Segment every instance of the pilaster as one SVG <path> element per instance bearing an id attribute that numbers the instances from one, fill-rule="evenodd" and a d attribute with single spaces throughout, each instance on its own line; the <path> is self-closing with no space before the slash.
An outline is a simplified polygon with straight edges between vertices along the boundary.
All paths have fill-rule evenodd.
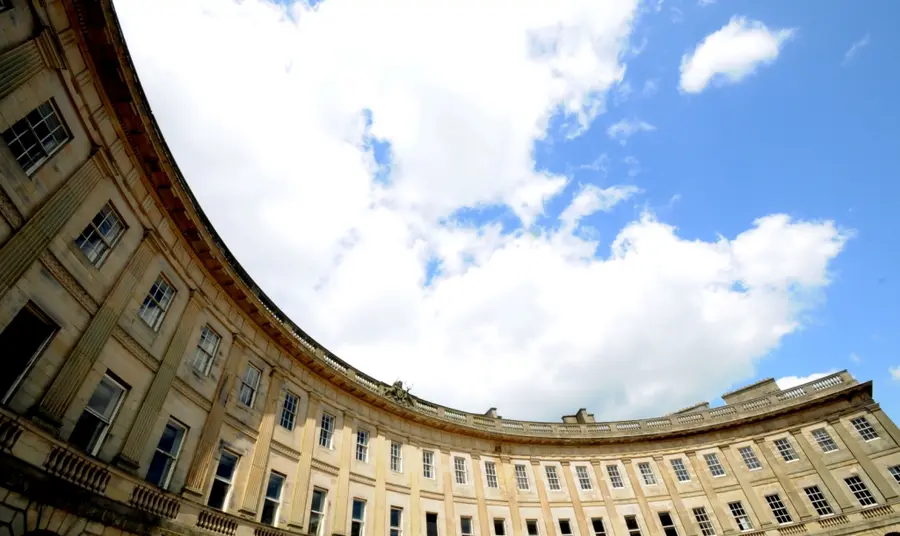
<path id="1" fill-rule="evenodd" d="M 221 429 L 233 381 L 236 376 L 236 370 L 242 359 L 243 354 L 246 350 L 238 335 L 234 334 L 233 343 L 223 369 L 210 410 L 205 422 L 187 473 L 184 489 L 184 493 L 196 500 L 201 500 L 205 492 L 205 483 L 211 469 L 211 465 L 218 446 Z"/>
<path id="2" fill-rule="evenodd" d="M 352 427 L 350 426 L 351 416 L 344 412 L 343 419 L 343 426 L 341 430 L 341 448 L 339 456 L 340 462 L 334 506 L 334 514 L 332 528 L 332 535 L 345 536 L 348 526 L 349 482 L 350 468 L 352 453 L 355 447 L 352 436 Z"/>
<path id="3" fill-rule="evenodd" d="M 455 507 L 453 497 L 453 488 L 454 478 L 452 461 L 452 457 L 449 451 L 441 449 L 441 462 L 444 495 L 445 527 L 446 534 L 456 534 L 454 519 L 455 519 Z M 413 534 L 418 534 L 414 530 Z"/>
<path id="4" fill-rule="evenodd" d="M 789 501 L 793 506 L 801 521 L 806 521 L 812 517 L 806 504 L 799 494 L 797 489 L 789 475 L 785 473 L 780 461 L 774 458 L 774 454 L 768 449 L 765 438 L 756 438 L 754 441 L 759 449 L 762 453 L 767 463 L 775 475 L 788 497 Z"/>
<path id="5" fill-rule="evenodd" d="M 506 492 L 509 504 L 511 522 L 513 531 L 513 536 L 522 536 L 522 526 L 521 522 L 517 496 L 517 486 L 514 467 L 508 455 L 501 455 L 500 458 L 502 475 L 506 486 Z"/>
<path id="6" fill-rule="evenodd" d="M 83 333 L 39 403 L 32 411 L 38 419 L 53 427 L 58 429 L 68 408 L 100 354 L 117 323 L 138 281 L 156 254 L 150 240 L 146 235 L 123 273 Z"/>
<path id="7" fill-rule="evenodd" d="M 892 500 L 896 499 L 898 495 L 893 488 L 876 467 L 865 450 L 860 447 L 858 438 L 852 436 L 841 419 L 837 418 L 828 421 L 829 423 L 838 434 L 842 441 L 850 451 L 872 483 L 886 500 Z"/>
<path id="8" fill-rule="evenodd" d="M 580 499 L 578 486 L 575 484 L 570 463 L 569 461 L 561 461 L 562 472 L 565 479 L 580 534 L 590 534 Z M 541 501 L 542 510 L 546 519 L 547 529 L 547 534 L 554 534 L 555 530 L 553 523 L 552 513 L 547 500 L 546 492 L 542 483 L 538 483 L 539 490 L 539 494 Z M 533 465 L 540 467 L 538 462 L 532 461 Z"/>
<path id="9" fill-rule="evenodd" d="M 736 477 L 750 509 L 751 519 L 755 518 L 760 529 L 765 530 L 772 526 L 772 522 L 768 516 L 763 517 L 765 512 L 760 504 L 758 494 L 754 492 L 752 485 L 744 470 L 739 468 L 739 461 L 740 457 L 733 446 L 726 446 L 721 449 L 727 462 L 729 463 L 730 469 Z"/>
<path id="10" fill-rule="evenodd" d="M 628 534 L 628 530 L 620 516 L 618 515 L 615 503 L 608 486 L 606 482 L 606 477 L 601 462 L 597 460 L 592 460 L 591 464 L 593 468 L 598 486 L 600 490 L 602 498 L 608 512 L 609 520 L 613 530 L 613 534 L 617 536 L 624 536 Z"/>
<path id="11" fill-rule="evenodd" d="M 255 517 L 263 485 L 266 470 L 268 463 L 270 446 L 275 424 L 275 417 L 277 410 L 277 404 L 281 394 L 282 374 L 277 367 L 272 367 L 271 372 L 268 392 L 262 415 L 257 439 L 253 449 L 253 453 L 250 470 L 248 474 L 242 502 L 240 509 L 241 513 L 248 514 Z"/>
<path id="12" fill-rule="evenodd" d="M 185 310 L 180 319 L 176 331 L 171 340 L 136 416 L 122 449 L 116 461 L 118 465 L 128 470 L 138 471 L 141 457 L 149 440 L 149 435 L 158 418 L 182 360 L 201 308 L 196 291 L 191 291 L 191 295 Z"/>
<path id="13" fill-rule="evenodd" d="M 307 507 L 307 499 L 309 492 L 312 455 L 316 447 L 317 416 L 321 403 L 319 396 L 309 391 L 307 408 L 300 448 L 300 460 L 297 471 L 297 476 L 295 481 L 290 520 L 288 524 L 290 529 L 303 529 Z"/>
<path id="14" fill-rule="evenodd" d="M 386 495 L 386 482 L 388 451 L 388 444 L 382 429 L 376 429 L 376 459 L 375 510 L 374 521 L 375 519 L 374 536 L 384 536 L 387 528 L 386 515 L 387 502 Z"/>
<path id="15" fill-rule="evenodd" d="M 838 504 L 833 506 L 836 515 L 840 515 L 842 511 L 852 509 L 853 505 L 843 488 L 839 486 L 833 475 L 825 463 L 823 457 L 818 449 L 809 442 L 806 437 L 800 429 L 793 429 L 791 433 L 800 451 L 804 453 L 816 470 L 823 483 Z"/>
<path id="16" fill-rule="evenodd" d="M 490 528 L 486 503 L 484 493 L 484 486 L 485 484 L 481 469 L 481 459 L 479 455 L 473 453 L 472 457 L 473 475 L 475 488 L 475 492 L 478 511 L 478 519 L 481 536 L 490 536 Z"/>
<path id="17" fill-rule="evenodd" d="M 102 178 L 101 166 L 97 165 L 97 159 L 102 158 L 100 151 L 95 151 L 87 161 L 53 193 L 24 225 L 8 239 L 0 250 L 0 298 L 4 295 L 21 277 L 57 235 Z"/>
<path id="18" fill-rule="evenodd" d="M 666 460 L 661 456 L 653 456 L 664 484 L 667 490 L 680 522 L 687 536 L 696 536 L 696 526 L 686 512 L 677 484 L 672 478 L 668 469 L 665 465 Z"/>
<path id="19" fill-rule="evenodd" d="M 735 530 L 729 518 L 725 515 L 724 510 L 712 483 L 706 471 L 706 468 L 700 464 L 695 451 L 688 451 L 685 453 L 689 461 L 693 472 L 699 479 L 704 492 L 712 510 L 712 514 L 717 520 L 719 525 L 725 534 L 733 534 Z"/>
<path id="20" fill-rule="evenodd" d="M 622 462 L 625 467 L 625 472 L 638 503 L 639 508 L 644 519 L 649 532 L 654 533 L 660 522 L 654 519 L 643 491 L 642 486 L 635 473 L 633 466 L 632 460 L 623 458 Z M 650 530 L 652 526 L 654 530 Z"/>
<path id="21" fill-rule="evenodd" d="M 422 455 L 420 445 L 415 443 L 411 443 L 406 447 L 408 451 L 404 458 L 409 461 L 407 465 L 410 473 L 410 495 L 409 500 L 410 504 L 411 528 L 412 534 L 421 534 L 421 521 L 422 517 L 421 510 L 420 485 L 419 479 L 422 473 Z"/>
<path id="22" fill-rule="evenodd" d="M 0 56 L 0 96 L 1 100 L 45 68 L 60 69 L 60 59 L 53 45 L 50 31 L 46 29 L 38 36 L 15 47 Z"/>

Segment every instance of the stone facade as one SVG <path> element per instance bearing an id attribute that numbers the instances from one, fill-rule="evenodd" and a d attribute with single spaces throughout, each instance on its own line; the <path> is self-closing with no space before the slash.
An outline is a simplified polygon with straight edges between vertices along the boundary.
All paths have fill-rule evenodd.
<path id="1" fill-rule="evenodd" d="M 702 403 L 656 419 L 601 423 L 583 409 L 555 423 L 516 421 L 442 407 L 365 375 L 329 352 L 289 320 L 240 267 L 202 213 L 161 136 L 142 91 L 109 0 L 1 0 L 0 5 L 0 273 L 0 353 L 4 360 L 0 395 L 0 535 L 216 534 L 221 536 L 350 535 L 492 535 L 665 536 L 852 534 L 883 536 L 900 527 L 900 431 L 871 398 L 872 387 L 843 372 L 785 391 L 767 380 L 723 396 L 724 407 Z"/>

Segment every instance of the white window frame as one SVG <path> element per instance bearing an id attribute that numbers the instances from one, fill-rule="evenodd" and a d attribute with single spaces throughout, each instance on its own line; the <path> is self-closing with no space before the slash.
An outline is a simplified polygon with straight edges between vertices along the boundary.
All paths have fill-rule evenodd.
<path id="1" fill-rule="evenodd" d="M 826 454 L 840 450 L 836 442 L 825 427 L 811 430 L 811 435 L 816 441 L 821 451 Z"/>
<path id="2" fill-rule="evenodd" d="M 289 390 L 285 389 L 283 391 L 284 394 L 279 422 L 279 425 L 289 431 L 293 431 L 295 427 L 300 398 Z"/>
<path id="3" fill-rule="evenodd" d="M 202 327 L 198 342 L 192 362 L 192 365 L 195 370 L 204 376 L 208 376 L 213 364 L 221 342 L 221 336 L 216 332 L 207 324 Z M 208 341 L 212 341 L 211 345 Z"/>
<path id="4" fill-rule="evenodd" d="M 894 466 L 889 466 L 888 469 L 889 474 L 893 477 L 897 484 L 900 484 L 900 465 L 892 465 Z"/>
<path id="5" fill-rule="evenodd" d="M 830 516 L 834 514 L 833 509 L 820 489 L 817 485 L 812 485 L 804 488 L 804 491 L 812 506 L 820 517 Z"/>
<path id="6" fill-rule="evenodd" d="M 434 456 L 434 452 L 430 450 L 422 450 L 423 459 L 423 476 L 428 479 L 435 480 Z"/>
<path id="7" fill-rule="evenodd" d="M 751 446 L 744 446 L 737 449 L 748 471 L 754 471 L 762 469 L 762 465 Z"/>
<path id="8" fill-rule="evenodd" d="M 867 442 L 880 438 L 880 437 L 875 428 L 865 416 L 859 416 L 849 420 L 862 439 Z"/>
<path id="9" fill-rule="evenodd" d="M 726 476 L 726 472 L 718 457 L 716 453 L 708 453 L 703 455 L 706 463 L 711 474 L 715 478 L 717 478 Z"/>
<path id="10" fill-rule="evenodd" d="M 673 533 L 673 536 L 678 536 L 678 530 L 676 525 L 674 519 L 669 511 L 660 511 L 656 513 L 659 520 L 662 531 L 665 536 L 669 536 L 669 533 L 667 529 L 671 529 Z M 663 519 L 663 515 L 667 517 L 669 522 L 665 523 Z"/>
<path id="11" fill-rule="evenodd" d="M 328 412 L 323 412 L 320 420 L 320 424 L 318 444 L 321 447 L 329 449 L 333 449 L 333 440 L 335 428 L 336 418 Z"/>
<path id="12" fill-rule="evenodd" d="M 351 502 L 351 536 L 353 533 L 353 529 L 354 525 L 358 526 L 357 533 L 362 536 L 365 536 L 365 521 L 367 502 L 365 499 L 354 497 Z M 362 505 L 359 517 L 356 516 L 355 506 L 357 503 Z"/>
<path id="13" fill-rule="evenodd" d="M 592 484 L 589 473 L 586 466 L 580 465 L 576 465 L 575 468 L 577 478 L 579 482 L 579 486 L 582 491 L 589 491 L 593 489 Z"/>
<path id="14" fill-rule="evenodd" d="M 162 482 L 156 483 L 161 489 L 168 489 L 173 475 L 188 432 L 188 427 L 175 419 L 170 417 L 165 426 L 163 432 L 164 435 L 166 427 L 171 426 L 179 430 L 178 442 L 175 446 L 175 452 L 171 453 L 160 449 L 159 443 L 162 439 L 162 434 L 156 448 L 155 447 L 153 458 L 158 454 L 169 459 L 169 463 L 162 478 Z M 150 468 L 148 465 L 148 473 Z"/>
<path id="15" fill-rule="evenodd" d="M 389 512 L 389 536 L 402 536 L 403 530 L 403 508 L 395 506 L 391 506 Z M 395 511 L 398 513 L 397 518 L 397 525 L 394 524 L 393 515 Z"/>
<path id="16" fill-rule="evenodd" d="M 607 475 L 610 482 L 612 488 L 617 489 L 621 489 L 625 488 L 624 482 L 619 471 L 618 465 L 612 464 L 606 466 Z"/>
<path id="17" fill-rule="evenodd" d="M 789 524 L 793 522 L 793 519 L 789 511 L 781 499 L 778 493 L 765 495 L 765 499 L 777 523 L 781 525 Z"/>
<path id="18" fill-rule="evenodd" d="M 461 485 L 468 485 L 468 473 L 466 465 L 466 460 L 464 457 L 456 456 L 454 458 L 454 466 L 455 480 L 456 484 Z"/>
<path id="19" fill-rule="evenodd" d="M 536 519 L 526 519 L 526 536 L 539 536 L 540 532 L 539 531 L 538 523 Z M 535 528 L 532 533 L 532 527 Z"/>
<path id="20" fill-rule="evenodd" d="M 460 530 L 461 536 L 473 536 L 474 532 L 473 524 L 473 520 L 471 516 L 460 516 Z M 466 530 L 465 521 L 468 521 L 468 530 Z"/>
<path id="21" fill-rule="evenodd" d="M 625 522 L 627 533 L 628 531 L 629 536 L 641 536 L 641 532 L 640 523 L 636 515 L 630 514 L 623 517 Z M 629 521 L 633 522 L 634 528 L 629 527 Z"/>
<path id="22" fill-rule="evenodd" d="M 369 446 L 370 436 L 369 431 L 359 428 L 356 434 L 355 460 L 364 463 L 368 463 L 369 459 Z"/>
<path id="23" fill-rule="evenodd" d="M 605 525 L 604 521 L 602 517 L 596 517 L 590 519 L 591 523 L 591 530 L 595 536 L 606 536 L 607 534 L 605 529 Z M 598 522 L 600 523 L 599 531 L 595 523 Z"/>
<path id="24" fill-rule="evenodd" d="M 498 479 L 496 469 L 496 465 L 494 461 L 485 460 L 485 467 L 486 483 L 488 488 L 492 488 L 494 489 L 499 487 L 498 483 Z"/>
<path id="25" fill-rule="evenodd" d="M 878 504 L 877 500 L 871 492 L 866 484 L 859 475 L 852 475 L 844 479 L 847 486 L 858 501 L 862 507 L 867 507 L 874 506 Z"/>
<path id="26" fill-rule="evenodd" d="M 736 524 L 741 532 L 753 531 L 753 526 L 752 521 L 746 512 L 741 501 L 735 501 L 727 504 L 734 519 Z"/>
<path id="27" fill-rule="evenodd" d="M 523 491 L 530 491 L 530 484 L 529 480 L 526 466 L 523 464 L 515 464 L 514 467 L 515 475 L 516 479 L 517 489 Z"/>
<path id="28" fill-rule="evenodd" d="M 223 498 L 222 506 L 220 511 L 227 512 L 231 496 L 234 489 L 234 479 L 237 472 L 240 461 L 240 456 L 230 451 L 224 449 L 220 451 L 220 456 L 215 473 L 214 474 L 213 481 L 217 480 L 224 483 L 226 486 L 226 492 Z M 221 465 L 221 458 L 224 456 L 228 456 L 234 458 L 235 462 L 234 462 L 230 478 L 226 478 L 218 475 L 218 466 Z"/>
<path id="29" fill-rule="evenodd" d="M 506 536 L 505 527 L 505 518 L 493 518 L 492 520 L 493 530 L 494 536 Z M 499 534 L 497 531 L 498 521 L 503 533 Z"/>
<path id="30" fill-rule="evenodd" d="M 113 205 L 109 200 L 88 223 L 84 229 L 74 241 L 76 246 L 90 264 L 96 268 L 100 268 L 126 231 L 127 227 L 122 218 Z M 102 232 L 101 228 L 108 220 L 116 222 L 109 227 L 114 233 L 110 236 Z M 85 247 L 93 243 L 89 241 L 95 234 L 99 239 L 99 250 L 92 247 Z"/>
<path id="31" fill-rule="evenodd" d="M 95 433 L 86 451 L 90 456 L 96 456 L 103 444 L 113 423 L 115 420 L 128 393 L 128 388 L 123 384 L 117 380 L 110 374 L 106 373 L 101 379 L 95 387 L 94 393 L 101 383 L 107 381 L 120 391 L 119 396 L 108 418 L 100 414 L 95 410 L 89 406 L 90 399 L 82 412 L 88 412 L 102 423 L 102 427 L 100 431 Z"/>
<path id="32" fill-rule="evenodd" d="M 649 462 L 638 462 L 638 468 L 643 480 L 645 486 L 650 486 L 657 485 L 657 481 L 655 475 Z"/>
<path id="33" fill-rule="evenodd" d="M 684 462 L 681 458 L 672 458 L 670 462 L 677 479 L 680 482 L 691 482 L 690 474 L 688 471 Z"/>
<path id="34" fill-rule="evenodd" d="M 286 475 L 274 471 L 270 471 L 263 500 L 263 507 L 260 513 L 260 523 L 261 523 L 271 526 L 277 526 L 279 518 L 282 501 L 283 490 L 287 479 Z M 271 523 L 267 523 L 262 520 L 262 516 L 265 510 L 266 503 L 273 503 L 275 504 Z M 278 489 L 278 493 L 277 497 L 271 497 L 269 494 L 269 488 L 272 481 L 273 477 L 281 481 Z"/>
<path id="35" fill-rule="evenodd" d="M 402 444 L 395 441 L 391 441 L 390 448 L 390 468 L 392 472 L 401 473 L 403 472 L 403 463 Z"/>
<path id="36" fill-rule="evenodd" d="M 774 440 L 776 448 L 783 459 L 786 463 L 790 463 L 800 460 L 799 456 L 788 438 L 779 438 Z"/>
<path id="37" fill-rule="evenodd" d="M 307 525 L 307 531 L 312 522 L 313 517 L 317 515 L 318 519 L 315 531 L 312 533 L 308 533 L 308 536 L 320 536 L 323 531 L 325 523 L 327 507 L 327 490 L 318 487 L 314 487 L 311 497 L 310 506 L 309 521 Z M 321 496 L 321 510 L 319 511 L 315 510 L 315 497 L 318 492 Z"/>
<path id="38" fill-rule="evenodd" d="M 52 98 L 43 102 L 28 112 L 20 119 L 14 122 L 7 130 L 2 133 L 4 141 L 20 167 L 28 177 L 32 177 L 42 164 L 48 161 L 72 139 L 72 134 Z M 36 140 L 43 154 L 38 158 L 33 160 L 29 157 L 29 164 L 26 168 L 20 159 L 27 154 L 33 145 L 26 148 L 20 140 L 21 136 L 13 130 L 18 124 L 21 128 L 22 123 Z M 49 135 L 42 140 L 35 131 L 35 126 L 39 123 L 44 122 L 53 115 L 60 125 L 51 131 Z M 48 151 L 42 141 L 55 136 L 52 135 L 59 130 L 62 130 L 65 137 L 61 140 L 57 140 L 57 144 Z M 14 150 L 10 145 L 17 140 L 25 150 L 22 154 L 16 154 Z M 36 112 L 41 118 L 34 124 L 29 116 Z M 50 111 L 46 115 L 42 114 L 41 108 L 48 105 Z"/>
<path id="39" fill-rule="evenodd" d="M 560 518 L 557 523 L 560 530 L 560 536 L 573 536 L 572 527 L 570 520 L 566 518 Z M 563 523 L 568 530 L 564 530 Z"/>
<path id="40" fill-rule="evenodd" d="M 544 467 L 549 489 L 552 491 L 561 491 L 561 485 L 555 465 L 545 465 Z"/>
<path id="41" fill-rule="evenodd" d="M 160 273 L 145 296 L 143 301 L 138 311 L 138 315 L 149 328 L 155 332 L 158 331 L 165 318 L 177 292 L 170 280 Z M 156 293 L 162 291 L 162 296 L 157 300 Z M 157 308 L 151 309 L 149 305 L 155 305 Z M 158 316 L 151 316 L 158 311 Z"/>
<path id="42" fill-rule="evenodd" d="M 704 506 L 693 507 L 692 511 L 697 524 L 701 531 L 701 536 L 716 536 L 715 528 Z"/>
<path id="43" fill-rule="evenodd" d="M 252 409 L 256 400 L 262 376 L 262 370 L 251 363 L 247 363 L 244 373 L 241 377 L 241 382 L 239 388 L 239 402 L 248 408 Z M 255 379 L 251 378 L 251 371 L 255 371 Z M 249 395 L 249 400 L 247 399 Z"/>

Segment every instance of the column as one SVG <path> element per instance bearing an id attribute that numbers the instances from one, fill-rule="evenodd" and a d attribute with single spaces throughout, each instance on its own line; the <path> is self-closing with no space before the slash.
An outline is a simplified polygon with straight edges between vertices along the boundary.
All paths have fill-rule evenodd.
<path id="1" fill-rule="evenodd" d="M 386 481 L 388 453 L 389 446 L 384 435 L 382 430 L 378 429 L 376 432 L 376 470 L 375 501 L 375 525 L 374 536 L 384 536 L 386 531 L 386 509 L 387 505 L 386 494 Z"/>
<path id="2" fill-rule="evenodd" d="M 407 453 L 404 458 L 408 461 L 407 466 L 410 472 L 410 498 L 411 534 L 420 534 L 420 530 L 422 517 L 421 512 L 420 487 L 419 479 L 422 472 L 422 461 L 421 446 L 415 443 L 410 443 L 406 448 Z"/>
<path id="3" fill-rule="evenodd" d="M 900 428 L 879 408 L 871 410 L 871 413 L 880 424 L 885 431 L 892 439 L 896 445 L 900 446 Z"/>
<path id="4" fill-rule="evenodd" d="M 500 458 L 502 475 L 506 486 L 506 492 L 509 504 L 511 521 L 513 532 L 513 536 L 522 536 L 522 529 L 517 498 L 517 484 L 513 465 L 508 455 L 501 455 Z"/>
<path id="5" fill-rule="evenodd" d="M 237 334 L 233 334 L 233 343 L 226 361 L 208 414 L 189 467 L 184 486 L 183 492 L 195 500 L 200 500 L 203 496 L 207 476 L 211 468 L 211 464 L 217 450 L 222 425 L 233 381 L 236 376 L 237 367 L 243 361 L 243 357 L 246 347 Z"/>
<path id="6" fill-rule="evenodd" d="M 445 450 L 441 450 L 441 460 L 444 494 L 445 526 L 446 534 L 450 535 L 456 533 L 455 525 L 454 521 L 455 517 L 455 508 L 453 495 L 454 469 L 452 457 L 449 452 Z M 413 530 L 414 535 L 418 533 Z"/>
<path id="7" fill-rule="evenodd" d="M 72 216 L 103 177 L 102 169 L 106 166 L 98 165 L 98 161 L 105 160 L 98 150 L 70 177 L 61 185 L 25 223 L 23 227 L 10 237 L 0 250 L 0 296 L 4 295 L 22 276 L 59 233 Z"/>
<path id="8" fill-rule="evenodd" d="M 562 472 L 565 479 L 578 526 L 580 535 L 589 535 L 590 533 L 581 503 L 580 499 L 578 486 L 576 486 L 569 461 L 561 461 Z M 539 492 L 541 500 L 542 509 L 547 519 L 548 530 L 547 534 L 551 535 L 555 533 L 552 516 L 544 489 L 543 485 L 539 483 Z"/>
<path id="9" fill-rule="evenodd" d="M 789 475 L 786 474 L 779 460 L 775 459 L 771 452 L 767 447 L 765 438 L 756 438 L 754 441 L 781 485 L 798 515 L 801 521 L 806 521 L 812 517 L 804 501 L 800 496 L 797 489 Z"/>
<path id="10" fill-rule="evenodd" d="M 697 475 L 707 499 L 711 505 L 712 513 L 717 519 L 724 533 L 729 534 L 734 533 L 735 529 L 729 519 L 725 514 L 720 501 L 705 468 L 698 461 L 695 451 L 688 451 L 685 453 L 689 461 L 695 475 Z"/>
<path id="11" fill-rule="evenodd" d="M 150 433 L 157 420 L 185 353 L 190 338 L 196 323 L 197 317 L 202 308 L 197 291 L 192 290 L 186 308 L 179 321 L 177 329 L 170 342 L 137 414 L 121 451 L 116 460 L 116 464 L 135 473 L 139 469 L 140 459 L 150 438 Z"/>
<path id="12" fill-rule="evenodd" d="M 0 58 L 0 98 L 5 97 L 32 77 L 47 67 L 55 69 L 60 69 L 61 61 L 52 43 L 51 31 L 45 28 L 37 37 L 25 42 L 6 52 Z"/>
<path id="13" fill-rule="evenodd" d="M 337 490 L 334 503 L 334 514 L 332 528 L 332 534 L 343 536 L 346 532 L 348 524 L 347 517 L 349 498 L 349 478 L 352 453 L 355 447 L 352 436 L 352 428 L 350 425 L 350 416 L 344 411 L 343 420 L 343 426 L 341 430 L 341 448 L 339 457 L 340 461 L 337 483 Z"/>
<path id="14" fill-rule="evenodd" d="M 804 453 L 816 470 L 825 486 L 837 502 L 839 507 L 835 508 L 837 516 L 841 514 L 843 510 L 849 510 L 853 508 L 853 504 L 850 500 L 843 488 L 839 486 L 832 473 L 827 467 L 819 450 L 810 443 L 800 429 L 795 429 L 790 431 L 795 440 L 800 451 Z"/>
<path id="15" fill-rule="evenodd" d="M 490 527 L 484 493 L 484 486 L 485 484 L 481 469 L 481 457 L 477 454 L 472 454 L 471 459 L 472 457 L 473 474 L 479 522 L 480 532 L 482 536 L 490 536 Z"/>
<path id="16" fill-rule="evenodd" d="M 864 449 L 860 448 L 859 439 L 852 436 L 839 418 L 836 418 L 828 421 L 855 458 L 872 483 L 886 500 L 892 500 L 896 498 L 897 494 L 882 474 L 876 467 Z"/>
<path id="17" fill-rule="evenodd" d="M 668 492 L 684 531 L 687 536 L 696 536 L 696 527 L 687 513 L 685 509 L 677 487 L 677 483 L 673 480 L 670 473 L 665 465 L 665 459 L 661 456 L 653 456 L 665 486 Z"/>
<path id="18" fill-rule="evenodd" d="M 761 529 L 765 530 L 772 525 L 770 518 L 765 512 L 759 502 L 758 494 L 754 492 L 752 485 L 744 470 L 740 468 L 739 463 L 740 456 L 735 451 L 733 446 L 726 446 L 721 449 L 725 458 L 730 465 L 730 469 L 736 477 L 752 513 Z"/>
<path id="19" fill-rule="evenodd" d="M 627 477 L 638 503 L 642 516 L 650 533 L 657 532 L 655 529 L 659 525 L 659 521 L 654 519 L 650 510 L 640 482 L 636 476 L 631 459 L 623 459 L 622 462 L 625 468 Z M 650 530 L 652 526 L 655 530 Z"/>
<path id="20" fill-rule="evenodd" d="M 247 479 L 240 512 L 255 516 L 264 481 L 265 473 L 268 463 L 270 446 L 274 429 L 278 402 L 281 392 L 282 375 L 277 367 L 271 369 L 269 385 L 269 389 L 261 418 L 257 439 L 254 447 L 250 470 Z"/>
<path id="21" fill-rule="evenodd" d="M 38 419 L 53 427 L 58 429 L 68 408 L 100 354 L 117 323 L 129 299 L 133 295 L 136 284 L 156 254 L 150 240 L 146 236 L 131 259 L 127 267 L 83 333 L 39 403 L 32 411 Z"/>
<path id="22" fill-rule="evenodd" d="M 309 493 L 312 454 L 316 446 L 317 415 L 322 401 L 316 394 L 309 392 L 306 414 L 300 448 L 300 457 L 294 489 L 290 519 L 288 523 L 289 528 L 296 530 L 302 529 L 307 511 L 306 499 Z"/>
<path id="23" fill-rule="evenodd" d="M 597 460 L 592 460 L 591 462 L 602 498 L 608 512 L 610 528 L 611 528 L 614 536 L 627 536 L 628 532 L 624 522 L 617 513 L 614 499 L 612 497 L 608 486 L 606 482 L 606 476 L 603 472 L 602 464 Z"/>

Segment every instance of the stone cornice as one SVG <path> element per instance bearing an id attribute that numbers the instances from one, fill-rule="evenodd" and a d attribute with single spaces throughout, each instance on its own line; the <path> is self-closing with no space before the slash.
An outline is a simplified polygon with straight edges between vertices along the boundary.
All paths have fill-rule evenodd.
<path id="1" fill-rule="evenodd" d="M 79 23 L 75 33 L 93 76 L 99 85 L 106 109 L 139 169 L 143 186 L 150 192 L 158 210 L 165 214 L 194 258 L 246 319 L 283 351 L 325 381 L 367 404 L 430 428 L 486 439 L 517 443 L 548 444 L 605 444 L 680 437 L 740 426 L 804 410 L 828 401 L 871 401 L 871 383 L 858 384 L 844 372 L 832 376 L 837 383 L 826 384 L 821 380 L 808 384 L 811 392 L 804 392 L 801 387 L 719 408 L 646 420 L 611 423 L 561 424 L 512 421 L 458 411 L 403 394 L 353 368 L 326 349 L 292 322 L 259 287 L 237 261 L 212 226 L 181 174 L 153 116 L 130 57 L 111 0 L 80 2 L 64 0 L 70 19 Z"/>

